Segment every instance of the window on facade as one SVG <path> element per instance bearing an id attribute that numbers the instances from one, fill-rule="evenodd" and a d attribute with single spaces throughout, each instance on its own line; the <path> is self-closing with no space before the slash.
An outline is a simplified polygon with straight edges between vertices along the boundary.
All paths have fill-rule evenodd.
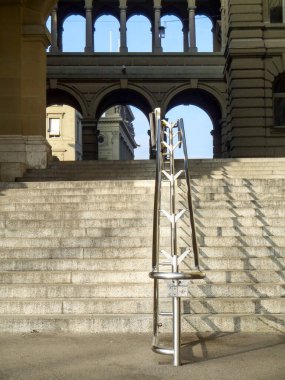
<path id="1" fill-rule="evenodd" d="M 283 74 L 283 75 L 279 77 L 275 83 L 274 90 L 274 125 L 277 127 L 285 127 L 285 74 Z"/>
<path id="2" fill-rule="evenodd" d="M 49 121 L 49 136 L 52 137 L 56 137 L 60 136 L 60 119 L 58 118 L 50 118 Z"/>
<path id="3" fill-rule="evenodd" d="M 285 0 L 269 0 L 270 18 L 270 22 L 273 23 L 280 23 L 285 22 Z"/>

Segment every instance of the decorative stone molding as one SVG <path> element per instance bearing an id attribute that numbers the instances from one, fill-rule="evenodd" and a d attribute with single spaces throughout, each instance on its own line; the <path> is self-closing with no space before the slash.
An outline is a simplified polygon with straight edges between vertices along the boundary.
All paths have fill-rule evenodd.
<path id="1" fill-rule="evenodd" d="M 32 168 L 42 169 L 46 168 L 51 159 L 51 147 L 43 136 L 32 136 L 10 135 L 2 135 L 0 138 L 0 181 L 14 181 L 16 177 L 21 177 L 26 170 Z"/>

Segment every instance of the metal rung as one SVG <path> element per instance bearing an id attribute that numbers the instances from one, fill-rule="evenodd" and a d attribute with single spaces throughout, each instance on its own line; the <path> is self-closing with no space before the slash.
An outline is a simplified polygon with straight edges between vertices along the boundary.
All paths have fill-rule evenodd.
<path id="1" fill-rule="evenodd" d="M 195 272 L 186 272 L 188 273 L 182 272 L 151 272 L 149 273 L 149 277 L 153 279 L 173 280 L 187 280 L 198 279 L 202 279 L 206 276 L 204 272 L 197 271 Z"/>
<path id="2" fill-rule="evenodd" d="M 158 346 L 154 346 L 153 344 L 152 349 L 153 351 L 160 354 L 167 355 L 173 355 L 174 353 L 174 349 L 169 348 L 165 348 Z"/>

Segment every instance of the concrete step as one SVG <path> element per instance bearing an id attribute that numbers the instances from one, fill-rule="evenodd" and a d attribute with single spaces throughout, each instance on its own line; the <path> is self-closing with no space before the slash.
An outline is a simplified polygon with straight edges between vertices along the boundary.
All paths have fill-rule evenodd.
<path id="1" fill-rule="evenodd" d="M 142 333 L 151 333 L 153 328 L 152 325 L 152 314 L 136 315 L 129 314 L 99 315 L 83 315 L 78 316 L 54 315 L 37 315 L 33 316 L 17 315 L 10 315 L 0 316 L 1 332 L 18 333 L 43 332 L 70 333 L 136 333 L 139 331 Z M 219 331 L 228 332 L 274 332 L 278 331 L 283 332 L 285 319 L 284 314 L 255 315 L 233 314 L 235 315 L 227 314 L 215 315 L 204 314 L 200 315 L 186 316 L 182 319 L 182 331 L 191 333 L 196 332 L 215 332 Z M 172 331 L 171 322 L 169 319 L 164 322 L 162 330 L 169 333 Z"/>
<path id="2" fill-rule="evenodd" d="M 0 300 L 0 315 L 11 314 L 15 314 L 32 315 L 36 314 L 40 315 L 49 314 L 72 314 L 76 315 L 85 314 L 152 314 L 153 302 L 151 298 L 139 298 L 135 299 L 125 298 L 79 298 L 36 299 L 28 299 L 15 298 L 7 300 Z M 237 298 L 196 298 L 194 299 L 183 299 L 181 303 L 181 310 L 183 314 L 206 314 L 210 312 L 212 314 L 235 314 L 239 313 L 248 314 L 267 314 L 270 312 L 276 314 L 285 314 L 285 298 L 247 298 L 243 299 Z M 160 298 L 161 311 L 167 311 L 171 310 L 171 298 Z"/>
<path id="3" fill-rule="evenodd" d="M 150 283 L 149 275 L 149 271 L 137 269 L 137 271 L 119 270 L 102 270 L 92 271 L 94 270 L 84 271 L 80 270 L 76 271 L 26 271 L 0 271 L 0 284 L 90 284 L 95 284 L 116 282 L 125 283 Z M 257 283 L 261 282 L 266 283 L 279 283 L 285 280 L 285 270 L 278 271 L 261 269 L 263 270 L 205 270 L 206 278 L 201 280 L 195 280 L 195 284 L 216 283 Z"/>

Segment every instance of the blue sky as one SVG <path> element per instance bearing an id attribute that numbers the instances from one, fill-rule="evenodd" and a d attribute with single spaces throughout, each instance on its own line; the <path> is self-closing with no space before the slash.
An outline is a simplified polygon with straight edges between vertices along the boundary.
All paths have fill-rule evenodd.
<path id="1" fill-rule="evenodd" d="M 213 141 L 210 133 L 212 129 L 212 124 L 210 119 L 206 113 L 198 107 L 181 105 L 170 110 L 166 116 L 169 120 L 173 122 L 182 117 L 184 120 L 189 157 L 194 158 L 212 158 Z M 119 45 L 119 23 L 113 16 L 101 16 L 95 23 L 95 36 L 94 40 L 96 52 L 117 52 Z M 134 16 L 127 22 L 127 39 L 129 52 L 151 52 L 151 37 L 149 20 L 142 16 Z M 83 17 L 79 16 L 72 16 L 67 18 L 64 24 L 63 43 L 63 51 L 68 52 L 83 52 L 85 43 L 85 21 Z M 181 52 L 183 48 L 182 23 L 174 16 L 164 16 L 161 20 L 161 25 L 165 26 L 165 37 L 162 41 L 163 52 Z M 136 140 L 140 147 L 135 150 L 135 159 L 147 159 L 149 146 L 147 131 L 150 127 L 147 119 L 143 113 L 134 107 L 132 107 L 135 118 L 134 124 L 136 136 Z M 198 16 L 196 19 L 196 32 L 198 51 L 203 52 L 212 51 L 212 36 L 210 31 L 212 26 L 209 20 L 203 16 Z M 50 29 L 50 19 L 47 24 Z M 177 158 L 183 153 L 178 153 Z"/>

